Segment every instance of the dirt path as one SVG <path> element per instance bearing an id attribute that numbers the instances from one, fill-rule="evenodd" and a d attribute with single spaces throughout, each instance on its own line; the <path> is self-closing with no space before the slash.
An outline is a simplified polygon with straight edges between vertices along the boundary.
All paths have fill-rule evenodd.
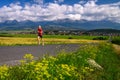
<path id="1" fill-rule="evenodd" d="M 29 53 L 36 57 L 36 58 L 40 57 L 44 57 L 42 56 L 46 54 L 55 55 L 61 51 L 64 50 L 67 52 L 72 52 L 77 50 L 81 45 L 79 44 L 62 44 L 60 45 L 52 45 L 38 46 L 0 46 L 0 65 L 4 64 L 8 64 L 13 65 L 17 63 L 18 63 L 19 60 L 23 59 L 23 56 L 28 53 Z"/>

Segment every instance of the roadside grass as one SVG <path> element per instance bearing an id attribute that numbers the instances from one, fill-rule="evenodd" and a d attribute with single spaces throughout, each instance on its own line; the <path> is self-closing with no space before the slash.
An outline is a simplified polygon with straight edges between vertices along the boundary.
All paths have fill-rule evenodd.
<path id="1" fill-rule="evenodd" d="M 120 45 L 120 36 L 113 36 L 111 41 L 112 43 Z"/>
<path id="2" fill-rule="evenodd" d="M 115 50 L 116 53 L 120 55 L 120 45 L 114 44 L 113 45 L 113 46 Z"/>
<path id="3" fill-rule="evenodd" d="M 0 46 L 8 46 L 21 45 L 37 45 L 37 38 L 28 38 L 14 37 L 0 37 Z M 48 44 L 69 44 L 69 43 L 73 44 L 86 43 L 94 43 L 99 42 L 103 42 L 105 41 L 93 40 L 79 39 L 65 39 L 51 38 L 43 38 L 45 45 Z"/>
<path id="4" fill-rule="evenodd" d="M 26 54 L 23 58 L 24 59 L 20 61 L 21 63 L 20 65 L 12 66 L 8 66 L 6 65 L 0 66 L 0 80 L 119 80 L 120 78 L 120 63 L 119 65 L 120 60 L 120 56 L 116 54 L 116 53 L 112 45 L 113 44 L 105 43 L 98 43 L 100 44 L 93 45 L 87 44 L 83 46 L 82 46 L 76 51 L 71 53 L 67 53 L 63 51 L 59 52 L 58 55 L 54 56 L 45 55 L 44 57 L 37 60 L 34 60 L 34 56 L 30 54 Z"/>

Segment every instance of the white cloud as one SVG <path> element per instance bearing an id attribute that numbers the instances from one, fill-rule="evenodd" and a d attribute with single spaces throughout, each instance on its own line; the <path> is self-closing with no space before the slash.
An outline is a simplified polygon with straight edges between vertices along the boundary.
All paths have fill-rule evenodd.
<path id="1" fill-rule="evenodd" d="M 81 19 L 81 15 L 79 14 L 69 14 L 67 18 L 71 19 L 72 20 L 80 20 Z"/>
<path id="2" fill-rule="evenodd" d="M 97 21 L 105 19 L 113 21 L 118 22 L 120 23 L 120 2 L 112 4 L 97 5 L 96 2 L 98 0 L 91 0 L 85 3 L 86 4 L 77 3 L 73 5 L 68 5 L 64 4 L 58 5 L 60 4 L 58 2 L 64 2 L 63 1 L 65 0 L 56 0 L 54 1 L 59 1 L 57 2 L 58 3 L 53 3 L 43 4 L 43 0 L 33 0 L 38 4 L 31 4 L 33 5 L 26 4 L 23 6 L 20 5 L 20 3 L 13 4 L 13 3 L 8 6 L 4 6 L 0 8 L 0 22 L 7 20 L 15 20 L 20 21 L 29 20 L 36 21 L 49 20 L 47 21 L 51 20 L 64 19 L 66 18 L 74 20 L 80 20 L 82 19 L 92 21 L 98 20 Z M 43 6 L 39 5 L 41 4 L 45 5 Z"/>
<path id="3" fill-rule="evenodd" d="M 83 6 L 82 6 L 79 4 L 75 4 L 73 7 L 74 12 L 73 10 L 73 12 L 77 14 L 82 14 L 83 12 L 83 8 L 84 10 Z"/>
<path id="4" fill-rule="evenodd" d="M 35 3 L 43 5 L 44 1 L 45 0 L 33 0 Z"/>
<path id="5" fill-rule="evenodd" d="M 83 0 L 79 0 L 81 1 L 78 3 L 83 4 L 85 4 L 87 2 Z"/>
<path id="6" fill-rule="evenodd" d="M 55 3 L 60 3 L 64 2 L 64 0 L 54 0 Z"/>
<path id="7" fill-rule="evenodd" d="M 96 6 L 96 5 L 95 1 L 89 1 L 83 6 L 88 7 L 92 7 Z"/>

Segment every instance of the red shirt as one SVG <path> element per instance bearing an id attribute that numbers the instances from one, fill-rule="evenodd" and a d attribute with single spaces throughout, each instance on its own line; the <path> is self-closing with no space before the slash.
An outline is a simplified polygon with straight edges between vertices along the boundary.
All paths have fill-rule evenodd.
<path id="1" fill-rule="evenodd" d="M 42 28 L 38 28 L 38 34 L 41 35 L 42 35 L 43 32 Z"/>

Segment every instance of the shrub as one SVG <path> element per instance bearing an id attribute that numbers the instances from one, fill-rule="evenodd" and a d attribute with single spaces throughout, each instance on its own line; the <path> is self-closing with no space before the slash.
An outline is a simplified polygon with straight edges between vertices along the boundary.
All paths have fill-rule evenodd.
<path id="1" fill-rule="evenodd" d="M 0 37 L 14 37 L 12 35 L 6 34 L 0 34 Z"/>
<path id="2" fill-rule="evenodd" d="M 68 39 L 73 39 L 73 37 L 68 37 Z"/>
<path id="3" fill-rule="evenodd" d="M 113 37 L 111 42 L 115 44 L 116 44 L 120 45 L 120 37 Z"/>
<path id="4" fill-rule="evenodd" d="M 107 38 L 105 37 L 94 37 L 93 40 L 107 40 Z"/>

